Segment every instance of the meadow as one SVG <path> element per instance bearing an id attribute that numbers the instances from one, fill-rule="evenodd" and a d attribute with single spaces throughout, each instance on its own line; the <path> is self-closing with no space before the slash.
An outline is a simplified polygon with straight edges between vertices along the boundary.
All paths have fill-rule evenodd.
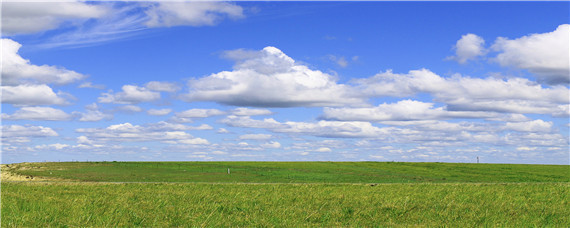
<path id="1" fill-rule="evenodd" d="M 186 227 L 255 226 L 285 227 L 342 226 L 354 227 L 367 226 L 450 226 L 455 227 L 492 226 L 511 227 L 543 226 L 570 227 L 570 166 L 481 164 L 361 162 L 179 162 L 69 162 L 65 163 L 28 163 L 10 166 L 10 171 L 23 175 L 48 176 L 42 182 L 2 182 L 1 227 L 42 227 L 46 226 L 69 227 L 79 226 L 110 227 L 120 226 L 159 227 L 182 226 Z"/>

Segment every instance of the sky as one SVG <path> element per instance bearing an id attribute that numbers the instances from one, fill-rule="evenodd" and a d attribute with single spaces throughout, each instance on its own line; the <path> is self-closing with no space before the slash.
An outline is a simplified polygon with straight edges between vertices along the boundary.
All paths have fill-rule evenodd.
<path id="1" fill-rule="evenodd" d="M 83 1 L 41 2 L 4 1 L 1 5 L 2 100 L 2 163 L 52 161 L 394 161 L 492 163 L 569 164 L 570 71 L 569 44 L 569 2 L 183 2 L 87 2 Z"/>

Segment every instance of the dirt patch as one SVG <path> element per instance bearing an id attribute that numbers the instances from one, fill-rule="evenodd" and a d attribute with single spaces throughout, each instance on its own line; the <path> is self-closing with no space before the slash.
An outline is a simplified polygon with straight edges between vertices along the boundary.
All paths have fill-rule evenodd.
<path id="1" fill-rule="evenodd" d="M 48 178 L 36 176 L 28 175 L 20 175 L 12 171 L 19 170 L 31 169 L 28 167 L 21 167 L 21 166 L 17 164 L 12 164 L 6 165 L 2 164 L 4 165 L 0 165 L 0 171 L 1 181 L 64 181 L 59 179 L 53 178 Z"/>

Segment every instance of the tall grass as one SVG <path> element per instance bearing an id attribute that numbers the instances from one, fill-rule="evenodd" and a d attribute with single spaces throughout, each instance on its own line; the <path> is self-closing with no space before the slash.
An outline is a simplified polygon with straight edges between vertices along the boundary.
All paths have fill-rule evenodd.
<path id="1" fill-rule="evenodd" d="M 87 226 L 104 227 L 129 226 L 156 227 L 187 226 L 281 226 L 296 227 L 319 226 L 411 226 L 415 225 L 463 227 L 468 226 L 508 226 L 512 227 L 545 226 L 570 227 L 570 197 L 569 185 L 565 183 L 487 184 L 387 184 L 374 186 L 359 184 L 197 184 L 138 183 L 118 184 L 88 183 L 2 183 L 2 203 L 1 207 L 2 227 L 44 227 L 48 226 L 65 227 Z"/>

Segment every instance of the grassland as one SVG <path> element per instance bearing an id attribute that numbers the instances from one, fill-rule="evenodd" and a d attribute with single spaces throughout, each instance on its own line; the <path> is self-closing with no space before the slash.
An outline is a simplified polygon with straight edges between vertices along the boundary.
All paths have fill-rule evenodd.
<path id="1" fill-rule="evenodd" d="M 47 176 L 48 182 L 2 182 L 1 227 L 69 227 L 82 226 L 97 227 L 138 226 L 142 227 L 249 226 L 291 227 L 336 226 L 436 226 L 469 227 L 477 226 L 524 227 L 533 226 L 570 227 L 570 166 L 480 164 L 343 162 L 339 163 L 320 162 L 308 163 L 236 162 L 193 162 L 189 163 L 167 162 L 152 163 L 136 162 L 76 163 L 30 163 L 11 166 L 11 170 L 21 175 Z M 150 183 L 118 183 L 141 181 Z M 74 182 L 56 181 L 66 179 Z"/>
<path id="2" fill-rule="evenodd" d="M 93 182 L 210 182 L 251 183 L 423 183 L 427 182 L 436 183 L 490 183 L 555 182 L 570 182 L 570 166 L 556 165 L 487 164 L 451 163 L 417 163 L 395 162 L 61 162 L 48 163 L 28 163 L 13 165 L 9 171 L 25 176 L 30 176 Z"/>

